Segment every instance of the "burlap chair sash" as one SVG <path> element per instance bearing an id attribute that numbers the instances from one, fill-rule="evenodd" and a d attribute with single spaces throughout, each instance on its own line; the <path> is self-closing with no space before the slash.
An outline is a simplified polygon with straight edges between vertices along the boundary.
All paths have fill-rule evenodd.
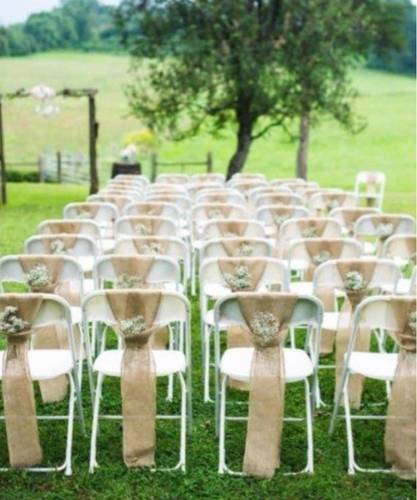
<path id="1" fill-rule="evenodd" d="M 45 253 L 58 255 L 61 254 L 70 254 L 72 249 L 77 241 L 77 235 L 73 235 L 62 233 L 48 236 L 42 236 L 41 239 L 43 247 L 44 247 Z"/>
<path id="2" fill-rule="evenodd" d="M 371 222 L 376 232 L 377 244 L 377 253 L 378 257 L 381 254 L 384 242 L 392 235 L 395 234 L 397 226 L 401 222 L 401 218 L 397 215 L 383 214 L 379 214 L 372 217 Z M 380 232 L 378 235 L 378 230 Z"/>
<path id="3" fill-rule="evenodd" d="M 49 232 L 53 234 L 60 234 L 58 233 L 67 234 L 76 234 L 80 233 L 81 226 L 81 222 L 77 220 L 59 220 L 55 221 L 51 221 L 47 223 L 47 227 Z"/>
<path id="4" fill-rule="evenodd" d="M 411 297 L 390 300 L 391 312 L 390 317 L 392 324 L 389 329 L 389 333 L 399 347 L 398 362 L 391 389 L 391 393 L 388 407 L 384 441 L 386 462 L 392 464 L 393 469 L 400 478 L 416 480 L 416 297 Z"/>
<path id="5" fill-rule="evenodd" d="M 6 308 L 13 308 L 15 317 L 24 322 L 13 331 L 15 332 L 6 331 L 7 325 L 0 323 L 0 333 L 6 336 L 7 346 L 3 360 L 2 389 L 9 460 L 11 467 L 29 467 L 37 465 L 42 462 L 42 450 L 40 445 L 33 386 L 28 361 L 29 337 L 34 333 L 31 326 L 32 322 L 36 317 L 43 301 L 41 296 L 30 296 L 22 294 L 15 294 L 6 296 L 0 296 L 0 313 L 5 314 Z"/>
<path id="6" fill-rule="evenodd" d="M 124 207 L 130 200 L 129 198 L 125 196 L 120 196 L 112 195 L 100 194 L 100 199 L 105 202 L 111 203 L 115 205 L 120 213 L 123 209 Z"/>
<path id="7" fill-rule="evenodd" d="M 164 219 L 157 217 L 150 216 L 148 217 L 144 217 L 136 216 L 138 217 L 133 217 L 129 219 L 129 223 L 133 231 L 140 236 L 149 236 L 156 235 Z"/>
<path id="8" fill-rule="evenodd" d="M 81 300 L 81 290 L 70 280 L 61 280 L 60 277 L 64 261 L 60 256 L 45 256 L 23 255 L 19 257 L 20 265 L 29 278 L 28 284 L 29 290 L 33 293 L 50 293 L 55 294 L 63 298 L 72 306 L 80 306 Z M 33 348 L 38 349 L 69 349 L 68 340 L 68 333 L 65 325 L 61 322 L 35 327 L 35 335 L 33 341 Z M 54 402 L 61 401 L 66 397 L 68 390 L 68 379 L 66 375 L 62 375 L 53 379 L 39 381 L 40 390 L 43 402 Z M 31 282 L 30 277 L 34 270 L 44 268 L 48 280 L 41 283 Z M 80 340 L 80 333 L 77 328 L 76 335 L 76 344 L 78 349 Z"/>
<path id="9" fill-rule="evenodd" d="M 354 271 L 360 274 L 364 280 L 364 286 L 360 289 L 354 291 L 344 288 L 346 295 L 343 305 L 340 311 L 336 335 L 336 372 L 335 397 L 342 381 L 342 377 L 344 364 L 344 356 L 347 351 L 352 332 L 352 319 L 356 309 L 362 300 L 373 292 L 372 285 L 372 281 L 376 266 L 376 262 L 372 261 L 358 261 L 354 262 L 337 262 L 337 268 L 341 282 L 345 283 L 347 273 Z M 354 374 L 350 376 L 348 387 L 349 399 L 352 408 L 360 408 L 363 386 L 363 376 Z M 369 351 L 371 331 L 370 327 L 367 323 L 362 321 L 359 326 L 353 351 Z"/>
<path id="10" fill-rule="evenodd" d="M 309 258 L 309 264 L 307 269 L 304 273 L 304 279 L 307 281 L 312 281 L 315 270 L 319 265 L 328 260 L 332 259 L 336 259 L 340 257 L 343 250 L 344 244 L 343 240 L 339 239 L 320 238 L 318 239 L 306 239 L 304 242 L 305 251 Z"/>
<path id="11" fill-rule="evenodd" d="M 162 203 L 154 203 L 150 202 L 148 203 L 141 203 L 140 206 L 136 206 L 135 209 L 136 213 L 139 215 L 157 216 L 161 216 L 164 210 L 164 204 Z"/>
<path id="12" fill-rule="evenodd" d="M 248 222 L 244 221 L 219 221 L 216 223 L 219 233 L 224 237 L 244 237 L 248 226 Z"/>
<path id="13" fill-rule="evenodd" d="M 205 204 L 203 208 L 205 215 L 207 219 L 221 219 L 229 217 L 233 207 L 226 203 L 211 203 L 209 204 Z"/>
<path id="14" fill-rule="evenodd" d="M 100 207 L 95 203 L 91 203 L 85 202 L 87 203 L 78 203 L 78 204 L 74 206 L 75 212 L 76 210 L 77 217 L 82 219 L 84 218 L 89 219 L 89 218 L 93 219 L 95 218 Z"/>
<path id="15" fill-rule="evenodd" d="M 125 463 L 128 467 L 146 467 L 153 466 L 155 462 L 154 458 L 156 438 L 155 430 L 156 408 L 156 379 L 154 361 L 149 341 L 155 328 L 154 321 L 158 311 L 161 299 L 161 293 L 156 291 L 113 291 L 106 291 L 106 298 L 116 321 L 115 329 L 122 337 L 125 345 L 122 358 L 121 379 L 122 412 L 123 416 L 123 455 Z"/>
<path id="16" fill-rule="evenodd" d="M 221 240 L 221 243 L 228 257 L 248 257 L 252 256 L 254 250 L 253 243 L 249 240 L 242 238 L 226 238 Z"/>
<path id="17" fill-rule="evenodd" d="M 359 218 L 365 215 L 375 213 L 372 208 L 360 207 L 355 207 L 351 208 L 343 208 L 341 215 L 343 219 L 343 223 L 351 237 L 354 233 L 354 225 Z"/>
<path id="18" fill-rule="evenodd" d="M 347 197 L 346 193 L 323 193 L 321 196 L 321 206 L 317 209 L 324 214 L 328 214 L 332 210 L 339 207 L 343 206 L 345 202 Z"/>
<path id="19" fill-rule="evenodd" d="M 249 400 L 248 419 L 244 458 L 243 471 L 247 474 L 263 478 L 271 478 L 280 463 L 281 438 L 283 423 L 285 387 L 285 369 L 283 361 L 283 346 L 288 329 L 288 325 L 298 298 L 292 294 L 281 294 L 267 293 L 265 294 L 238 294 L 238 304 L 245 322 L 245 326 L 254 346 L 254 352 L 252 360 L 249 387 Z"/>
<path id="20" fill-rule="evenodd" d="M 149 236 L 149 237 L 132 238 L 131 240 L 138 254 L 149 255 L 162 255 L 166 254 L 169 244 L 168 239 Z"/>

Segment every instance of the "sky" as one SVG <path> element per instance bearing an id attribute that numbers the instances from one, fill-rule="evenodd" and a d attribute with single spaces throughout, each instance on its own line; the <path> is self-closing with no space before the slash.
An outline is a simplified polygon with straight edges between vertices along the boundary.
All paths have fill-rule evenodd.
<path id="1" fill-rule="evenodd" d="M 60 0 L 0 0 L 0 25 L 7 25 L 19 22 L 24 22 L 30 14 L 43 11 L 50 10 L 60 4 Z M 117 5 L 120 0 L 99 0 L 104 4 Z"/>

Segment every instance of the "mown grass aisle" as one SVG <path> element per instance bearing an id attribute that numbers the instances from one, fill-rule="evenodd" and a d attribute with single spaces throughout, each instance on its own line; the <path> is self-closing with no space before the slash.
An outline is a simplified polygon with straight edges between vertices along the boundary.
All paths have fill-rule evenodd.
<path id="1" fill-rule="evenodd" d="M 99 436 L 98 457 L 100 468 L 92 475 L 88 474 L 89 436 L 83 437 L 77 425 L 74 440 L 73 476 L 68 478 L 60 474 L 0 473 L 0 499 L 8 499 L 104 499 L 123 498 L 166 499 L 213 498 L 236 499 L 248 498 L 313 499 L 408 499 L 414 496 L 414 486 L 391 475 L 359 474 L 353 477 L 346 474 L 346 443 L 343 421 L 331 438 L 328 433 L 331 406 L 317 412 L 314 424 L 315 454 L 315 475 L 283 476 L 279 471 L 271 481 L 260 481 L 250 478 L 235 478 L 217 475 L 217 442 L 214 431 L 214 407 L 210 404 L 203 404 L 200 365 L 199 318 L 198 301 L 192 301 L 193 364 L 193 434 L 188 440 L 187 473 L 155 473 L 127 470 L 122 461 L 120 423 L 104 422 Z M 0 255 L 20 252 L 24 239 L 34 232 L 39 222 L 46 218 L 61 217 L 63 206 L 70 201 L 83 200 L 86 195 L 86 188 L 65 186 L 16 184 L 10 186 L 10 206 L 0 209 Z M 371 421 L 362 425 L 356 439 L 358 458 L 372 464 L 380 464 L 383 456 L 383 423 Z M 301 467 L 305 459 L 305 429 L 298 424 L 288 424 L 284 426 L 282 462 L 284 470 Z M 158 423 L 157 448 L 157 461 L 172 464 L 177 459 L 178 435 L 175 423 Z M 41 438 L 46 457 L 57 458 L 62 454 L 64 434 L 60 433 L 59 427 L 41 425 Z M 227 443 L 231 463 L 239 468 L 243 451 L 245 427 L 241 422 L 230 426 Z M 303 392 L 301 384 L 286 387 L 286 415 L 299 415 L 303 410 Z M 120 412 L 119 379 L 113 379 L 105 383 L 103 409 L 109 412 Z M 330 372 L 320 376 L 325 400 L 330 401 L 333 389 L 333 379 Z M 165 383 L 159 382 L 158 410 L 169 410 L 177 403 L 168 404 L 165 400 Z M 91 409 L 86 379 L 84 385 L 84 404 L 89 434 L 91 418 Z M 3 464 L 7 460 L 4 427 L 1 424 L 0 437 L 0 459 Z M 372 388 L 375 400 L 383 397 L 383 385 L 374 383 Z M 377 407 L 376 411 L 384 411 L 385 407 Z"/>

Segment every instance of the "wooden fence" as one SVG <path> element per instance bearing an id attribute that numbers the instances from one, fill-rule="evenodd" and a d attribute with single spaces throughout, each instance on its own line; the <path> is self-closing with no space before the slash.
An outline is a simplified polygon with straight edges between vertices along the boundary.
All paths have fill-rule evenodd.
<path id="1" fill-rule="evenodd" d="M 38 169 L 39 175 L 39 181 L 43 182 L 47 181 L 61 183 L 84 184 L 89 182 L 89 162 L 87 157 L 80 153 L 70 153 L 58 151 L 59 152 L 43 152 L 39 157 Z"/>
<path id="2" fill-rule="evenodd" d="M 172 168 L 180 167 L 180 172 L 184 173 L 187 168 L 193 166 L 204 166 L 206 172 L 212 172 L 213 168 L 213 157 L 211 152 L 208 152 L 205 160 L 201 161 L 179 161 L 173 162 L 161 161 L 155 153 L 151 157 L 151 166 L 150 177 L 151 181 L 155 180 L 159 172 L 159 168 Z"/>

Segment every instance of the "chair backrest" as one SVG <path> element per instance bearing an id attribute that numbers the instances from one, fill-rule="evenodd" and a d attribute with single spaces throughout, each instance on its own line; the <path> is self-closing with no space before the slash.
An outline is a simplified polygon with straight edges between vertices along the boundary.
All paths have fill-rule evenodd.
<path id="1" fill-rule="evenodd" d="M 167 173 L 163 174 L 159 174 L 156 178 L 155 183 L 158 184 L 167 184 L 171 183 L 178 184 L 186 184 L 188 183 L 190 179 L 188 175 L 184 174 L 176 173 Z"/>
<path id="2" fill-rule="evenodd" d="M 19 255 L 0 257 L 0 292 L 3 293 L 3 282 L 9 282 L 27 283 L 27 275 L 23 268 L 19 259 Z M 62 258 L 63 263 L 58 279 L 61 281 L 67 281 L 76 282 L 81 297 L 83 294 L 83 271 L 76 259 L 68 256 L 61 256 L 60 261 Z M 49 255 L 39 255 L 43 259 L 39 261 L 40 263 L 47 259 L 55 260 L 55 256 Z"/>
<path id="3" fill-rule="evenodd" d="M 152 265 L 146 278 L 146 283 L 156 283 L 165 282 L 172 283 L 176 285 L 180 283 L 180 272 L 178 263 L 174 259 L 164 256 L 153 256 L 153 260 Z M 103 288 L 106 281 L 107 282 L 116 282 L 119 277 L 112 263 L 112 256 L 102 256 L 97 259 L 93 270 L 93 274 L 96 288 Z M 120 256 L 119 254 L 118 259 L 125 259 L 135 263 L 138 269 L 141 268 L 144 256 L 138 255 Z"/>
<path id="4" fill-rule="evenodd" d="M 120 217 L 115 224 L 115 237 L 119 238 L 124 235 L 151 236 L 178 236 L 178 227 L 175 221 L 166 217 L 148 216 L 129 216 Z M 145 230 L 152 232 L 141 234 L 140 229 L 136 229 L 143 226 Z M 155 224 L 155 228 L 153 231 L 150 229 L 151 225 L 147 226 L 147 223 Z"/>
<path id="5" fill-rule="evenodd" d="M 127 189 L 123 188 L 108 187 L 101 189 L 98 193 L 99 196 L 125 196 L 131 198 L 135 201 L 140 202 L 144 197 L 143 190 L 139 191 L 131 188 Z"/>
<path id="6" fill-rule="evenodd" d="M 131 203 L 137 200 L 130 196 L 121 195 L 99 194 L 94 194 L 96 195 L 91 195 L 87 197 L 87 202 L 106 202 L 111 203 L 117 207 L 119 214 Z"/>
<path id="7" fill-rule="evenodd" d="M 329 217 L 333 218 L 342 224 L 344 227 L 348 228 L 353 225 L 358 219 L 364 215 L 374 213 L 378 213 L 381 211 L 377 208 L 373 207 L 339 207 L 334 209 L 329 213 Z"/>
<path id="8" fill-rule="evenodd" d="M 224 185 L 225 179 L 225 178 L 224 174 L 211 172 L 207 172 L 209 173 L 197 174 L 193 174 L 191 177 L 191 182 L 205 182 L 207 181 L 220 182 Z"/>
<path id="9" fill-rule="evenodd" d="M 183 215 L 183 216 L 187 214 L 191 208 L 191 201 L 188 196 L 173 194 L 150 194 L 146 196 L 146 201 L 153 202 L 168 202 L 176 205 L 179 209 Z"/>
<path id="10" fill-rule="evenodd" d="M 186 188 L 187 184 L 169 183 L 159 183 L 157 184 L 152 184 L 148 185 L 145 192 L 147 197 L 151 194 L 169 194 L 182 195 L 187 196 L 187 190 Z"/>
<path id="11" fill-rule="evenodd" d="M 267 185 L 269 186 L 264 186 L 256 187 L 250 190 L 248 194 L 248 199 L 251 204 L 256 205 L 258 198 L 264 195 L 277 194 L 292 194 L 292 190 L 289 188 L 281 185 L 277 186 L 273 186 Z"/>
<path id="12" fill-rule="evenodd" d="M 332 210 L 339 207 L 353 207 L 357 206 L 357 198 L 355 194 L 346 192 L 342 192 L 338 193 L 319 193 L 313 194 L 309 200 L 308 205 L 313 212 L 318 214 L 323 213 L 328 213 Z"/>
<path id="13" fill-rule="evenodd" d="M 125 210 L 125 215 L 155 215 L 157 214 L 162 217 L 166 217 L 178 221 L 181 217 L 181 212 L 175 204 L 166 202 L 139 202 L 128 205 Z"/>
<path id="14" fill-rule="evenodd" d="M 191 211 L 191 215 L 192 233 L 197 236 L 200 235 L 208 220 L 225 219 L 248 219 L 249 215 L 246 209 L 241 205 L 237 205 L 222 203 L 201 203 L 194 205 Z"/>
<path id="15" fill-rule="evenodd" d="M 304 218 L 309 217 L 310 214 L 307 208 L 301 206 L 291 205 L 265 205 L 258 208 L 255 213 L 255 218 L 264 224 L 268 226 L 273 226 L 276 224 L 274 216 L 274 209 L 283 209 L 287 210 L 288 208 L 289 215 L 291 219 Z"/>
<path id="16" fill-rule="evenodd" d="M 351 263 L 353 270 L 358 262 L 363 262 L 363 260 L 357 259 L 336 259 L 324 263 L 317 267 L 313 280 L 313 289 L 319 288 L 332 289 L 344 289 L 344 277 L 340 275 L 337 266 L 338 262 Z M 391 260 L 385 259 L 367 259 L 366 262 L 375 262 L 375 270 L 371 282 L 367 284 L 369 288 L 381 288 L 385 291 L 389 291 L 393 292 L 396 288 L 401 275 L 399 267 Z"/>
<path id="17" fill-rule="evenodd" d="M 293 192 L 298 195 L 302 196 L 303 192 L 308 189 L 319 189 L 319 185 L 317 182 L 311 181 L 307 181 L 303 183 L 297 182 L 286 182 L 284 183 L 279 185 L 279 187 L 284 188 L 288 188 Z"/>
<path id="18" fill-rule="evenodd" d="M 184 275 L 184 282 L 190 277 L 190 267 L 189 250 L 187 244 L 179 238 L 173 237 L 159 237 L 122 237 L 115 242 L 113 253 L 120 255 L 154 255 L 155 251 L 150 243 L 152 242 L 156 242 L 161 244 L 157 251 L 157 255 L 164 255 L 173 258 L 179 263 L 183 263 Z"/>
<path id="19" fill-rule="evenodd" d="M 202 238 L 206 240 L 231 236 L 222 233 L 218 226 L 218 223 L 242 223 L 247 225 L 243 234 L 238 236 L 249 238 L 265 238 L 265 230 L 263 226 L 259 221 L 242 219 L 219 219 L 215 220 L 211 220 L 206 223 L 202 231 Z"/>
<path id="20" fill-rule="evenodd" d="M 227 257 L 228 255 L 224 243 L 230 242 L 230 238 L 217 238 L 204 243 L 201 248 L 199 254 L 200 262 L 204 261 L 207 258 L 214 258 Z M 251 252 L 250 256 L 257 257 L 271 257 L 273 252 L 273 247 L 269 240 L 260 238 L 236 238 L 235 240 L 245 245 L 249 245 L 251 249 Z"/>
<path id="21" fill-rule="evenodd" d="M 262 257 L 266 264 L 266 266 L 262 276 L 261 276 L 257 286 L 257 290 L 265 289 L 269 285 L 281 284 L 281 290 L 289 290 L 289 273 L 287 263 L 278 259 L 270 257 Z M 207 258 L 201 263 L 200 272 L 200 286 L 203 290 L 207 284 L 214 284 L 229 288 L 229 287 L 220 268 L 218 258 Z M 241 261 L 242 257 L 236 257 L 236 262 Z M 230 259 L 232 262 L 233 258 Z"/>
<path id="22" fill-rule="evenodd" d="M 255 178 L 253 179 L 231 179 L 227 185 L 231 187 L 248 196 L 249 192 L 257 187 L 268 186 L 268 182 L 259 178 Z"/>
<path id="23" fill-rule="evenodd" d="M 243 194 L 236 190 L 229 188 L 223 188 L 215 191 L 211 189 L 207 190 L 204 189 L 197 193 L 194 201 L 195 204 L 202 203 L 207 203 L 218 202 L 229 203 L 237 205 L 246 205 L 246 200 Z"/>
<path id="24" fill-rule="evenodd" d="M 53 234 L 62 233 L 75 234 L 71 231 L 67 231 L 68 225 L 73 223 L 77 226 L 79 225 L 77 233 L 87 235 L 95 239 L 101 240 L 101 236 L 100 227 L 97 222 L 93 220 L 67 219 L 52 219 L 41 222 L 38 226 L 37 234 Z"/>
<path id="25" fill-rule="evenodd" d="M 67 252 L 67 254 L 75 258 L 82 257 L 96 257 L 99 253 L 98 248 L 94 240 L 90 237 L 86 235 L 78 235 L 56 234 L 54 235 L 38 235 L 32 236 L 25 240 L 24 245 L 24 253 L 29 254 L 48 254 L 48 249 L 46 245 L 44 245 L 44 240 L 48 240 L 52 241 L 67 238 L 65 237 L 75 238 L 74 245 Z"/>
<path id="26" fill-rule="evenodd" d="M 236 173 L 232 176 L 231 181 L 252 180 L 265 180 L 265 175 L 261 173 L 240 172 L 239 172 L 237 173 Z"/>
<path id="27" fill-rule="evenodd" d="M 193 182 L 188 184 L 187 187 L 187 191 L 190 197 L 190 198 L 194 200 L 195 198 L 201 190 L 216 190 L 221 189 L 224 187 L 224 183 L 221 181 L 207 181 L 205 182 Z"/>
<path id="28" fill-rule="evenodd" d="M 381 257 L 391 258 L 400 263 L 404 263 L 404 261 L 408 261 L 416 256 L 416 244 L 417 234 L 402 235 L 404 234 L 398 234 L 389 237 L 384 243 L 382 248 Z"/>
<path id="29" fill-rule="evenodd" d="M 289 244 L 288 255 L 288 264 L 290 269 L 307 269 L 311 259 L 310 255 L 306 247 L 306 242 L 319 242 L 322 240 L 341 244 L 341 251 L 339 257 L 341 259 L 357 259 L 362 255 L 363 249 L 361 243 L 352 238 L 307 238 L 294 240 Z"/>
<path id="30" fill-rule="evenodd" d="M 368 236 L 373 237 L 378 237 L 378 226 L 388 214 L 370 214 L 363 216 L 357 220 L 354 226 L 354 233 L 355 237 L 364 237 Z M 407 214 L 390 214 L 389 217 L 393 217 L 396 221 L 395 227 L 391 228 L 393 229 L 391 234 L 415 234 L 415 219 L 411 216 Z"/>
<path id="31" fill-rule="evenodd" d="M 268 205 L 275 205 L 280 204 L 289 205 L 302 206 L 303 202 L 301 197 L 293 193 L 276 193 L 272 194 L 262 194 L 258 196 L 255 203 L 257 207 Z"/>
<path id="32" fill-rule="evenodd" d="M 93 217 L 85 212 L 85 216 L 80 215 L 80 211 L 85 203 L 71 203 L 66 205 L 63 210 L 63 217 L 66 219 L 79 218 L 86 218 L 91 219 L 95 221 L 101 225 L 111 225 L 116 219 L 118 215 L 118 210 L 116 206 L 111 203 L 99 202 L 93 203 L 90 204 L 92 209 L 97 210 Z"/>

